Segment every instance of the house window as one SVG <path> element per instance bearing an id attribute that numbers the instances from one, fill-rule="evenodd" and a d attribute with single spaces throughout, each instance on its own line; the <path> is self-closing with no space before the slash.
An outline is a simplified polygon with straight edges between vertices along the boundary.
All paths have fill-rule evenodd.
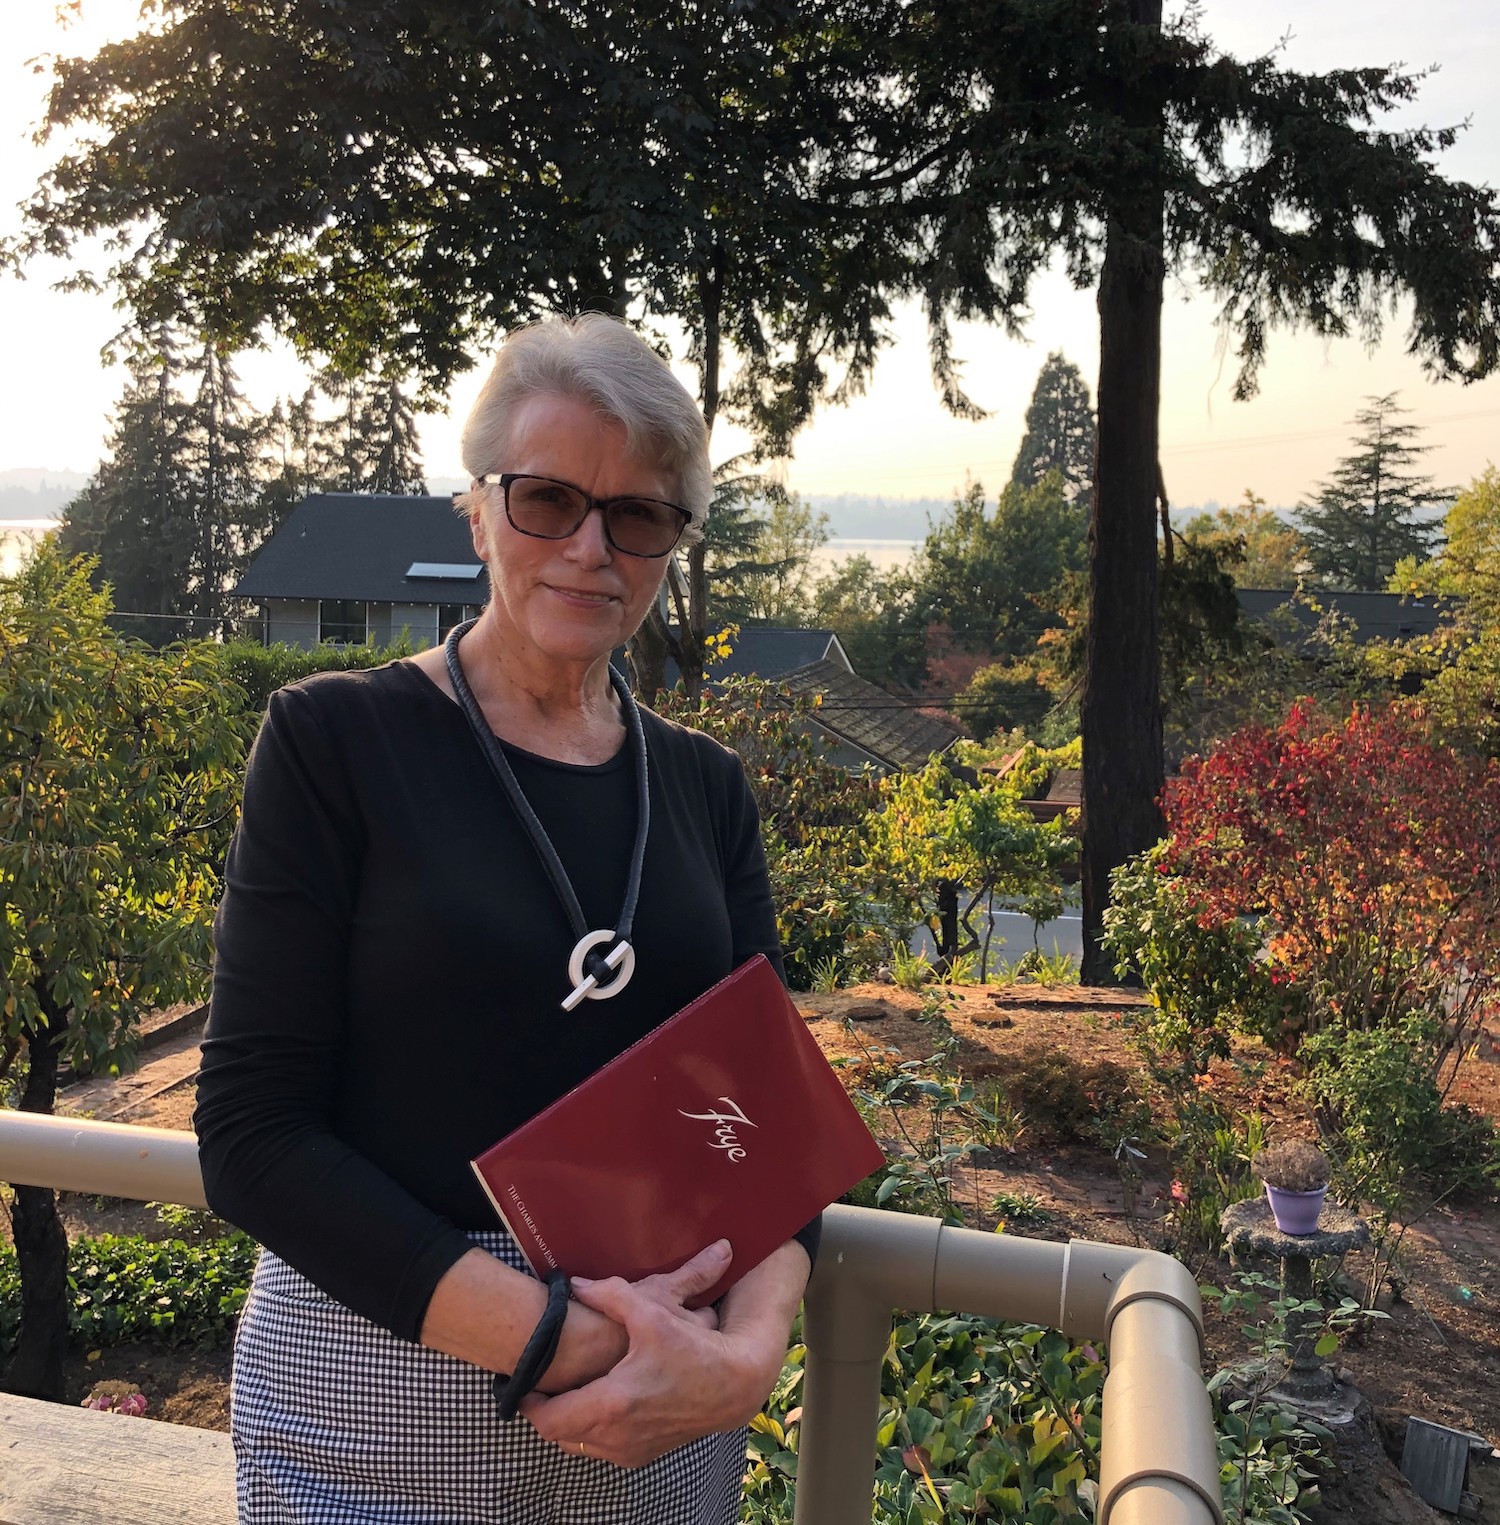
<path id="1" fill-rule="evenodd" d="M 440 644 L 447 639 L 448 635 L 455 626 L 473 617 L 478 612 L 476 606 L 464 604 L 443 604 L 438 606 L 438 640 Z"/>
<path id="2" fill-rule="evenodd" d="M 319 642 L 335 644 L 364 644 L 368 638 L 368 605 L 364 600 L 320 600 L 319 611 Z"/>

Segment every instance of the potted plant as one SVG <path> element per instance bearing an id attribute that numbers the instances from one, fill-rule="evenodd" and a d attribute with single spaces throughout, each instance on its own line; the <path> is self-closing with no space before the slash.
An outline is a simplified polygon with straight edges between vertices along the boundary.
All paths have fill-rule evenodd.
<path id="1" fill-rule="evenodd" d="M 1329 1180 L 1329 1163 L 1322 1151 L 1307 1140 L 1293 1138 L 1281 1140 L 1258 1152 L 1252 1162 L 1252 1171 L 1263 1183 L 1277 1227 L 1283 1232 L 1294 1235 L 1307 1235 L 1315 1232 Z"/>

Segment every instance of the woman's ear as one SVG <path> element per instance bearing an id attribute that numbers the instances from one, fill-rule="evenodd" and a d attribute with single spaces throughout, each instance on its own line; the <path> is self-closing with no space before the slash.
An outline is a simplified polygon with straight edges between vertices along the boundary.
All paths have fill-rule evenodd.
<path id="1" fill-rule="evenodd" d="M 487 564 L 489 559 L 488 537 L 484 522 L 482 507 L 484 488 L 476 482 L 471 490 L 471 501 L 473 505 L 470 510 L 469 519 L 473 548 L 479 559 Z"/>

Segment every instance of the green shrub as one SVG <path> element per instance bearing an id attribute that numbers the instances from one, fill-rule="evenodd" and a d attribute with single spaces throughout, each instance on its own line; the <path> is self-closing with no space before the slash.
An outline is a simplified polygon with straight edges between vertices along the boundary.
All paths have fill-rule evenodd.
<path id="1" fill-rule="evenodd" d="M 1243 920 L 1211 918 L 1188 884 L 1167 872 L 1170 843 L 1164 842 L 1123 864 L 1111 876 L 1110 906 L 1104 911 L 1104 947 L 1114 956 L 1118 975 L 1138 977 L 1151 998 L 1151 1007 L 1127 1013 L 1126 1022 L 1151 1074 L 1170 1087 L 1207 1071 L 1213 1059 L 1229 1057 L 1231 1035 L 1238 1030 L 1275 1040 L 1285 1019 L 1281 992 L 1257 957 L 1261 936 L 1253 924 Z"/>
<path id="2" fill-rule="evenodd" d="M 223 1237 L 191 1245 L 179 1239 L 156 1241 L 137 1236 L 104 1236 L 76 1241 L 69 1249 L 69 1339 L 86 1349 L 143 1340 L 172 1345 L 216 1346 L 227 1342 L 244 1301 L 259 1249 L 248 1235 L 234 1231 Z M 20 1283 L 13 1250 L 0 1246 L 0 1353 L 8 1357 L 14 1347 L 20 1320 Z"/>
<path id="3" fill-rule="evenodd" d="M 368 670 L 412 653 L 409 641 L 402 640 L 385 647 L 325 644 L 308 649 L 279 644 L 267 646 L 251 642 L 227 642 L 215 649 L 223 672 L 245 691 L 247 710 L 256 717 L 263 714 L 272 692 L 281 687 L 320 672 Z"/>
<path id="4" fill-rule="evenodd" d="M 1337 1170 L 1336 1193 L 1350 1203 L 1368 1200 L 1386 1214 L 1395 1214 L 1404 1197 L 1421 1187 L 1432 1193 L 1493 1191 L 1500 1169 L 1495 1130 L 1487 1119 L 1466 1106 L 1444 1107 L 1432 1060 L 1434 1038 L 1429 1021 L 1414 1016 L 1397 1025 L 1364 1032 L 1327 1028 L 1305 1040 L 1299 1053 L 1304 1066 L 1303 1089 L 1314 1106 Z"/>
<path id="5" fill-rule="evenodd" d="M 1011 1103 L 1019 1109 L 1032 1129 L 1052 1136 L 1060 1142 L 1101 1142 L 1110 1134 L 1142 1128 L 1145 1105 L 1127 1071 L 1112 1059 L 1086 1063 L 1065 1052 L 1035 1043 L 1022 1050 L 1004 1076 L 1004 1089 Z"/>
<path id="6" fill-rule="evenodd" d="M 1100 1404 L 1105 1370 L 1099 1350 L 1052 1331 L 967 1316 L 925 1315 L 896 1323 L 882 1370 L 874 1512 L 875 1525 L 990 1519 L 1026 1520 L 1029 1525 L 1083 1525 L 1092 1518 L 1097 1489 Z M 789 1525 L 794 1505 L 804 1347 L 795 1343 L 765 1412 L 751 1423 L 751 1460 L 741 1518 L 745 1525 Z"/>

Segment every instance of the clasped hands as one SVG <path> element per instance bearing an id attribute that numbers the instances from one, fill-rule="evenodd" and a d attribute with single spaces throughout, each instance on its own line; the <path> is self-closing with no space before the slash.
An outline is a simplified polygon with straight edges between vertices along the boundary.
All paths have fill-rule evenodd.
<path id="1" fill-rule="evenodd" d="M 568 1451 L 636 1468 L 695 1438 L 744 1425 L 760 1409 L 781 1368 L 787 1330 L 808 1268 L 805 1254 L 799 1245 L 784 1246 L 730 1290 L 718 1313 L 711 1306 L 691 1311 L 683 1304 L 712 1287 L 725 1272 L 731 1253 L 727 1241 L 718 1241 L 675 1270 L 630 1283 L 620 1278 L 573 1281 L 575 1302 L 605 1317 L 622 1332 L 626 1350 L 591 1380 L 550 1396 L 535 1391 L 522 1400 L 521 1412 L 542 1437 Z"/>

